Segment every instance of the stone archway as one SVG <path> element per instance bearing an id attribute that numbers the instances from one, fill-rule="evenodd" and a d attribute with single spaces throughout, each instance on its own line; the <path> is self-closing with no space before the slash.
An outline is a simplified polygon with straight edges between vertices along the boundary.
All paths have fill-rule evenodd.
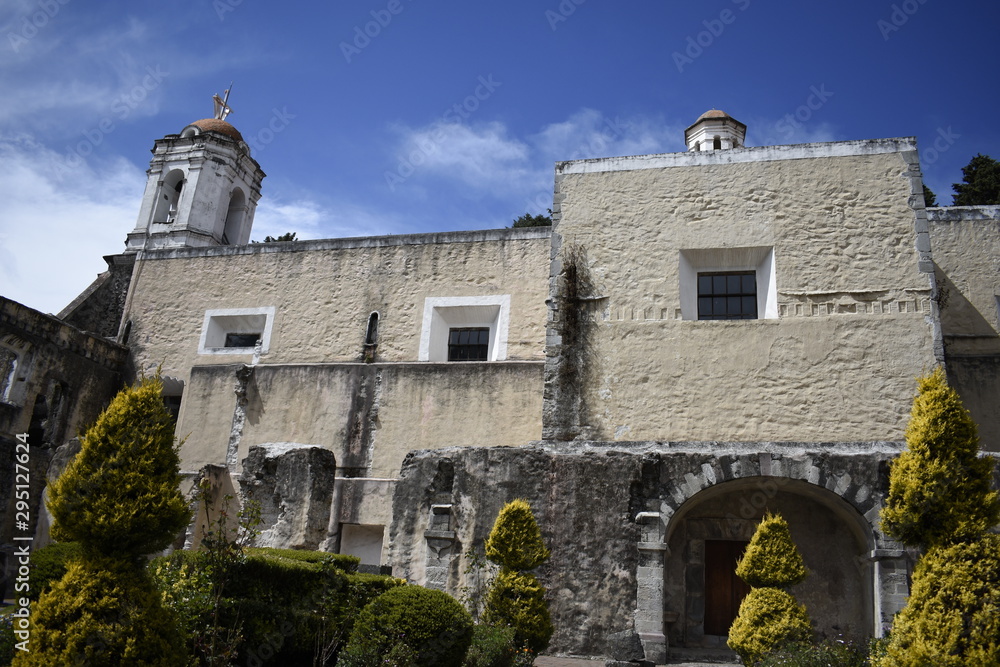
<path id="1" fill-rule="evenodd" d="M 729 572 L 719 572 L 720 563 L 713 563 L 713 551 L 748 542 L 765 511 L 780 512 L 788 521 L 794 539 L 811 571 L 808 579 L 791 590 L 807 608 L 820 636 L 865 639 L 873 634 L 873 568 L 868 557 L 875 547 L 875 537 L 866 519 L 835 493 L 801 480 L 770 477 L 749 477 L 715 484 L 688 499 L 673 516 L 668 527 L 664 580 L 664 615 L 670 644 L 692 647 L 724 645 L 726 631 L 717 629 L 719 616 L 735 617 L 739 600 L 718 592 Z"/>

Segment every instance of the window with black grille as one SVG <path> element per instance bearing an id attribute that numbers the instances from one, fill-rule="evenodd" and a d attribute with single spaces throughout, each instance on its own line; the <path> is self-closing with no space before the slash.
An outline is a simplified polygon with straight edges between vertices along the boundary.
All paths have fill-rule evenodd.
<path id="1" fill-rule="evenodd" d="M 481 328 L 449 328 L 448 361 L 488 361 L 489 335 L 489 327 Z"/>
<path id="2" fill-rule="evenodd" d="M 697 278 L 698 288 L 698 320 L 757 319 L 757 296 L 756 275 L 754 271 L 736 272 L 699 273 Z"/>

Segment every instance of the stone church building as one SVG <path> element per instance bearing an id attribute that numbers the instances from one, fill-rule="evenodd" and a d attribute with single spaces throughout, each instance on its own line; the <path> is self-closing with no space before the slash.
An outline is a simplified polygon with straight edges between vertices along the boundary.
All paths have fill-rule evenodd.
<path id="1" fill-rule="evenodd" d="M 538 573 L 546 587 L 556 629 L 551 650 L 575 655 L 605 655 L 611 633 L 637 633 L 647 659 L 663 663 L 670 647 L 720 647 L 745 591 L 734 564 L 765 510 L 783 513 L 812 574 L 794 590 L 823 636 L 881 636 L 906 599 L 911 558 L 879 529 L 878 514 L 887 491 L 888 463 L 900 450 L 917 376 L 941 364 L 978 422 L 984 451 L 1000 449 L 1000 207 L 925 208 L 916 141 L 914 137 L 745 148 L 746 125 L 713 109 L 688 128 L 684 153 L 586 159 L 556 164 L 552 227 L 247 244 L 264 174 L 236 128 L 221 118 L 201 120 L 155 142 L 143 203 L 122 254 L 108 257 L 109 270 L 56 318 L 5 300 L 0 305 L 0 429 L 6 458 L 15 434 L 31 429 L 44 444 L 36 467 L 43 472 L 61 444 L 91 419 L 121 382 L 161 367 L 167 404 L 175 410 L 187 491 L 203 476 L 264 508 L 263 545 L 351 552 L 365 564 L 454 593 L 477 582 L 466 566 L 504 503 L 520 496 L 530 501 L 554 556 Z M 0 537 L 7 548 L 15 527 L 8 517 Z M 2 479 L 0 491 L 10 500 L 12 480 Z"/>

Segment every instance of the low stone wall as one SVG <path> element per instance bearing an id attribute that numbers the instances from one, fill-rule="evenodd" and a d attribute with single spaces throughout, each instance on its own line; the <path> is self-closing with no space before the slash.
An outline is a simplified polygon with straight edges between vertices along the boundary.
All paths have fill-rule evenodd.
<path id="1" fill-rule="evenodd" d="M 636 631 L 643 640 L 648 660 L 666 656 L 667 636 L 697 644 L 701 609 L 685 603 L 705 582 L 676 580 L 697 578 L 698 569 L 687 564 L 695 560 L 686 545 L 667 547 L 672 537 L 683 536 L 688 516 L 701 522 L 684 539 L 689 546 L 717 531 L 721 539 L 741 539 L 766 510 L 793 507 L 800 498 L 822 509 L 824 521 L 834 526 L 845 545 L 828 553 L 851 552 L 845 563 L 815 563 L 816 576 L 851 579 L 854 583 L 811 581 L 815 595 L 831 597 L 854 595 L 863 598 L 855 604 L 868 610 L 868 627 L 854 629 L 865 635 L 876 634 L 902 605 L 906 594 L 906 554 L 877 531 L 878 512 L 887 489 L 887 461 L 898 453 L 901 443 L 675 443 L 671 442 L 611 443 L 578 441 L 570 443 L 536 442 L 524 447 L 462 448 L 412 452 L 405 460 L 395 491 L 389 556 L 395 575 L 457 593 L 471 582 L 463 553 L 481 547 L 502 505 L 517 497 L 530 501 L 553 557 L 536 572 L 546 587 L 556 629 L 550 651 L 578 655 L 605 655 L 611 633 Z M 802 533 L 810 542 L 799 547 L 823 559 L 824 536 L 805 526 Z M 814 618 L 822 632 L 836 633 L 837 618 Z M 798 525 L 811 521 L 800 513 Z"/>

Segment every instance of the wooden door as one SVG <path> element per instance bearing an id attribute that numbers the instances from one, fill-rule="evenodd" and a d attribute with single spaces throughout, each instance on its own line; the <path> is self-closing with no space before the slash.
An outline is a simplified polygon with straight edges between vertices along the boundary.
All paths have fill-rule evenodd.
<path id="1" fill-rule="evenodd" d="M 717 540 L 705 540 L 705 608 L 704 629 L 705 635 L 715 635 L 726 636 L 733 621 L 737 616 L 740 604 L 745 596 L 749 593 L 750 587 L 735 574 L 736 565 L 749 543 L 745 541 Z"/>

